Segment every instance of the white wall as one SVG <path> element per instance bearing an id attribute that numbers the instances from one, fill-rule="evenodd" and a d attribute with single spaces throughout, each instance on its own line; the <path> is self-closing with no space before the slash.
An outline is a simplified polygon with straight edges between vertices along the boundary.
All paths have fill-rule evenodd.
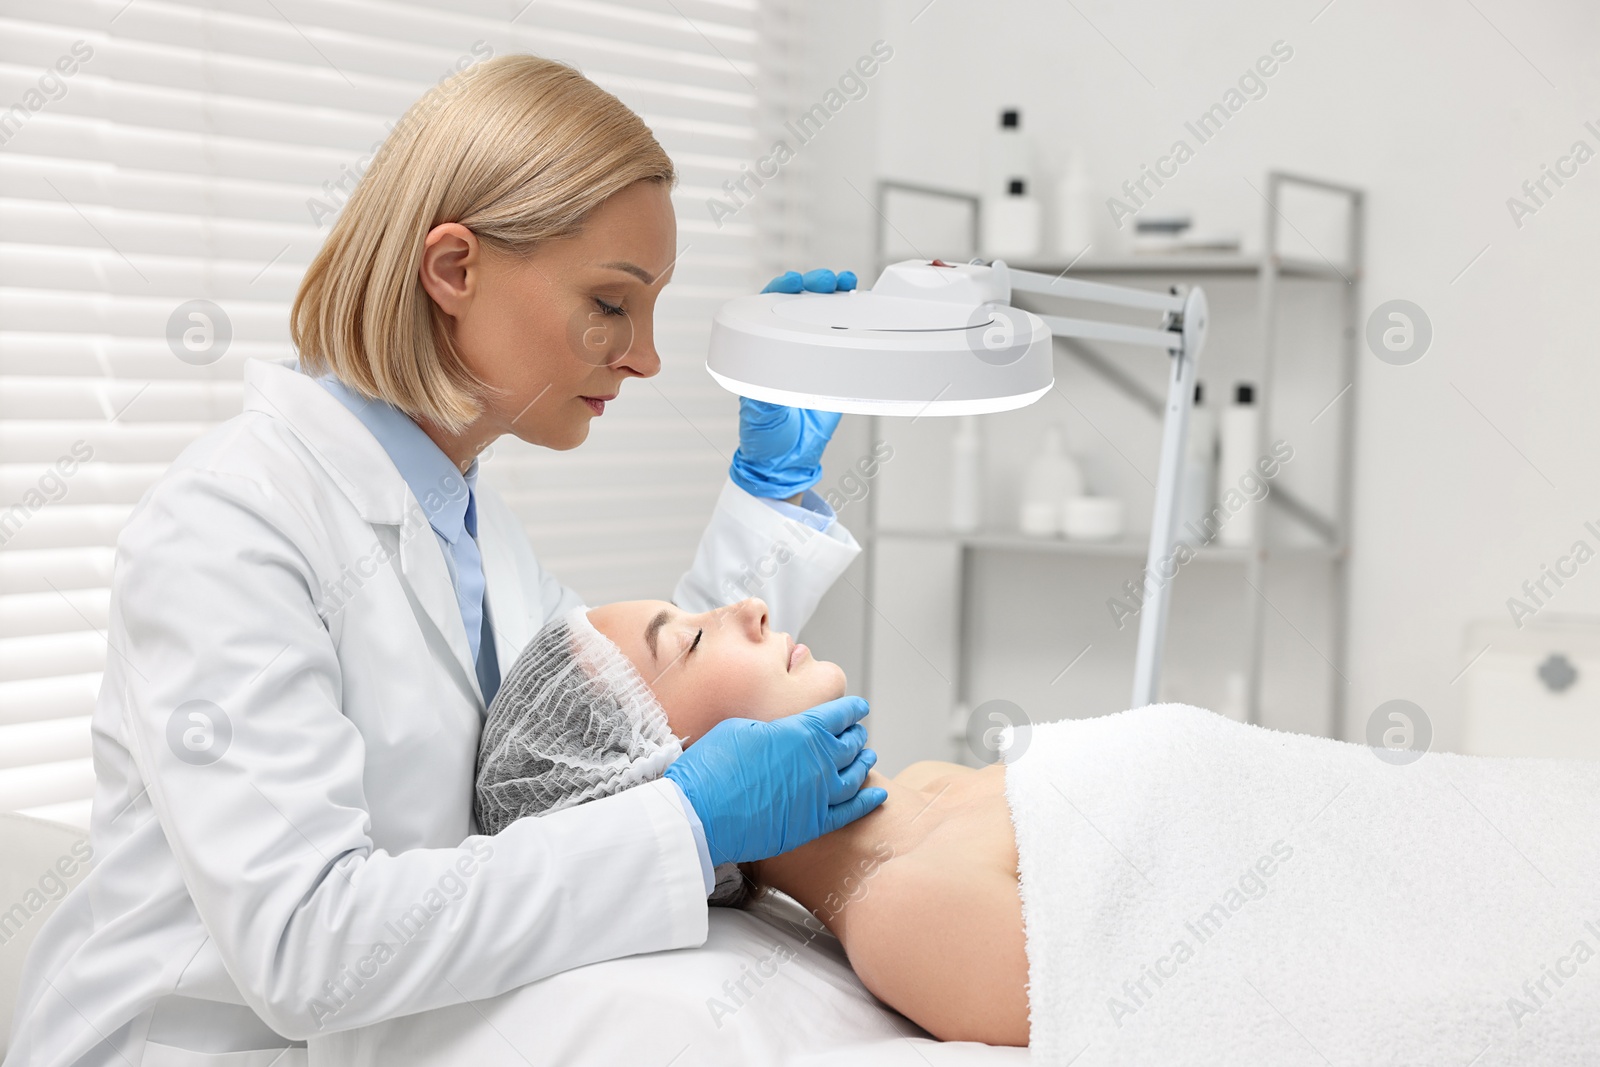
<path id="1" fill-rule="evenodd" d="M 1359 736 L 1371 709 L 1393 697 L 1415 700 L 1432 717 L 1440 746 L 1450 747 L 1459 731 L 1468 626 L 1478 620 L 1510 620 L 1505 601 L 1571 545 L 1600 514 L 1593 464 L 1600 433 L 1590 411 L 1600 379 L 1589 338 L 1600 218 L 1600 161 L 1591 161 L 1518 229 L 1505 201 L 1579 139 L 1600 150 L 1583 121 L 1600 117 L 1593 51 L 1600 40 L 1600 10 L 1574 1 L 1537 3 L 1362 0 L 1147 4 L 885 0 L 868 26 L 860 4 L 812 4 L 814 18 L 838 22 L 815 68 L 819 86 L 878 37 L 896 51 L 831 143 L 814 143 L 810 195 L 819 206 L 814 253 L 830 263 L 866 263 L 873 212 L 843 180 L 868 193 L 875 174 L 975 190 L 981 181 L 981 147 L 1001 106 L 1020 106 L 1048 174 L 1060 165 L 1062 145 L 1082 145 L 1105 192 L 1155 159 L 1275 41 L 1287 41 L 1294 55 L 1152 201 L 1152 209 L 1190 207 L 1206 222 L 1260 236 L 1262 176 L 1272 167 L 1318 175 L 1367 189 L 1369 211 L 1362 315 L 1391 297 L 1416 301 L 1433 321 L 1433 346 L 1418 364 L 1396 368 L 1362 351 L 1354 397 L 1358 405 L 1346 736 Z M 979 699 L 1016 693 L 1071 714 L 1115 700 L 1117 638 L 1104 636 L 1106 674 L 1085 679 L 1070 701 L 1034 680 L 1047 652 L 1066 664 L 1101 597 L 1050 608 L 1016 595 L 976 607 Z M 901 656 L 901 696 L 878 695 L 878 739 L 890 766 L 938 747 L 931 739 L 948 669 L 948 620 L 927 619 L 928 565 L 911 566 L 875 598 L 916 648 Z M 1319 671 L 1328 640 L 1313 598 L 1285 588 L 1273 656 L 1292 673 Z M 1138 463 L 1155 468 L 1136 414 L 1088 391 L 1079 405 Z M 1542 615 L 1600 612 L 1600 561 L 1566 583 Z M 1305 730 L 1319 726 L 1287 689 L 1268 691 L 1267 723 Z M 862 610 L 858 592 L 840 587 L 812 631 Z M 859 420 L 848 420 L 834 451 L 857 455 L 865 445 Z M 981 584 L 998 589 L 1017 562 L 994 561 Z M 1066 409 L 1054 412 L 1089 449 L 1093 435 Z M 1025 447 L 1037 434 L 1004 423 L 998 437 Z M 835 654 L 847 662 L 853 635 L 839 624 Z M 937 439 L 917 451 L 908 438 L 906 457 L 936 454 Z M 940 486 L 911 487 L 936 502 Z"/>
<path id="2" fill-rule="evenodd" d="M 805 269 L 821 265 L 867 273 L 871 254 L 871 210 L 845 183 L 846 179 L 871 196 L 885 68 L 866 81 L 866 95 L 843 106 L 818 135 L 801 147 L 793 137 L 787 139 L 797 150 L 794 162 L 784 169 L 790 209 L 801 213 L 791 226 L 800 237 L 799 261 L 776 264 L 774 268 Z M 880 36 L 878 3 L 829 3 L 795 5 L 799 35 L 808 52 L 786 113 L 792 119 L 822 99 Z M 816 656 L 841 663 L 853 683 L 863 678 L 862 649 L 866 606 L 864 561 L 857 560 L 826 597 L 802 636 Z M 824 457 L 824 475 L 817 491 L 841 490 L 846 483 L 841 481 L 871 449 L 863 419 L 844 418 Z M 840 520 L 853 529 L 864 529 L 859 500 L 840 509 Z"/>

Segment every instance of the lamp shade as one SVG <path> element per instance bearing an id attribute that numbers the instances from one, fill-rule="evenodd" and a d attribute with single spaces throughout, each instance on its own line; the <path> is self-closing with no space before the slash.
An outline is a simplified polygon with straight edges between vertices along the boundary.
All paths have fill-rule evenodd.
<path id="1" fill-rule="evenodd" d="M 981 414 L 1023 407 L 1042 397 L 1053 385 L 1051 330 L 1040 317 L 1009 305 L 1009 285 L 1004 265 L 951 265 L 935 261 L 908 261 L 887 267 L 872 289 L 828 294 L 762 294 L 737 298 L 724 305 L 714 317 L 706 368 L 716 381 L 731 392 L 757 400 L 841 413 L 907 416 Z"/>

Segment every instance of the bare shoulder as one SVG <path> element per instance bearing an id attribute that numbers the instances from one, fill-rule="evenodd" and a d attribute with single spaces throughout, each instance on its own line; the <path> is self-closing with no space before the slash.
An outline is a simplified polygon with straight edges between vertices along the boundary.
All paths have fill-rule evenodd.
<path id="1" fill-rule="evenodd" d="M 920 851 L 890 860 L 868 884 L 852 915 L 850 932 L 843 940 L 853 968 L 871 992 L 940 1039 L 1020 1046 L 1028 1043 L 1027 957 L 1017 879 L 987 864 L 953 864 L 934 851 Z"/>
<path id="2" fill-rule="evenodd" d="M 974 769 L 963 765 L 945 761 L 927 760 L 912 763 L 896 775 L 893 780 L 898 784 L 913 789 L 922 790 L 945 779 L 970 775 L 976 773 Z"/>

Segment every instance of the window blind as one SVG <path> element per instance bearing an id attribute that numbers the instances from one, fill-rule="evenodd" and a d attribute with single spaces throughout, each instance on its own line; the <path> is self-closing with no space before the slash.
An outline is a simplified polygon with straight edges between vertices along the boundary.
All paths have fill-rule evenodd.
<path id="1" fill-rule="evenodd" d="M 679 263 L 657 307 L 656 334 L 664 365 L 656 379 L 629 381 L 580 449 L 556 454 L 506 438 L 485 457 L 485 475 L 517 510 L 542 561 L 593 603 L 628 597 L 669 597 L 708 517 L 736 440 L 737 406 L 701 369 L 711 314 L 723 299 L 751 289 L 776 264 L 763 256 L 774 220 L 788 217 L 775 187 L 730 218 L 714 219 L 707 205 L 766 146 L 788 82 L 790 0 L 234 0 L 0 0 L 0 808 L 87 826 L 93 783 L 88 726 L 106 657 L 110 574 L 116 534 L 139 498 L 187 443 L 240 408 L 245 360 L 291 356 L 287 316 L 294 291 L 364 157 L 420 93 L 459 65 L 516 50 L 567 60 L 641 114 L 678 165 Z M 215 303 L 232 333 L 226 352 L 213 362 L 179 358 L 167 337 L 175 311 L 194 299 Z"/>

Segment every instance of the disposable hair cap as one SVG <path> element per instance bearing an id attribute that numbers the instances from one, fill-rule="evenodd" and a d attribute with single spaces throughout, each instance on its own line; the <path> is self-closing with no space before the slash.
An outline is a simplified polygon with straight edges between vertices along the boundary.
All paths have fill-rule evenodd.
<path id="1" fill-rule="evenodd" d="M 617 645 L 593 626 L 583 606 L 550 621 L 517 657 L 490 706 L 480 741 L 473 810 L 481 833 L 497 834 L 521 817 L 546 815 L 658 779 L 684 749 L 671 731 L 665 711 L 642 676 Z M 718 867 L 712 904 L 736 904 L 746 896 L 745 881 L 734 864 Z"/>

